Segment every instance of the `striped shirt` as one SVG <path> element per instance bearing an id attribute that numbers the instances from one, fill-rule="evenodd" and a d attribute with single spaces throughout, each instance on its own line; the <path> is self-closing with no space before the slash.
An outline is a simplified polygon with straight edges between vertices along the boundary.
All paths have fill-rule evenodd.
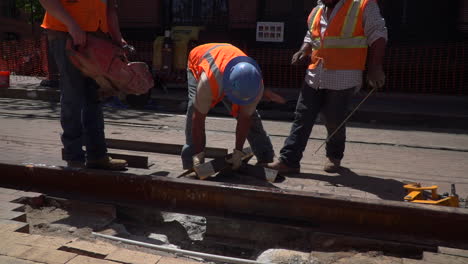
<path id="1" fill-rule="evenodd" d="M 362 85 L 362 70 L 331 70 L 324 68 L 322 63 L 320 62 L 315 69 L 307 69 L 305 80 L 310 87 L 318 89 L 342 90 L 354 87 L 360 88 Z M 363 24 L 365 36 L 367 37 L 367 43 L 370 47 L 373 42 L 380 38 L 388 39 L 388 35 L 384 20 L 380 13 L 378 5 L 375 0 L 371 0 L 364 10 L 363 17 Z M 344 4 L 345 0 L 340 0 L 336 5 L 329 18 L 328 19 L 326 14 L 327 8 L 325 8 L 320 19 L 321 35 L 323 36 L 330 22 L 339 10 Z M 309 29 L 304 39 L 305 43 L 311 44 L 313 48 L 320 47 L 320 40 L 313 41 Z M 323 5 L 320 0 L 316 3 L 319 5 Z"/>

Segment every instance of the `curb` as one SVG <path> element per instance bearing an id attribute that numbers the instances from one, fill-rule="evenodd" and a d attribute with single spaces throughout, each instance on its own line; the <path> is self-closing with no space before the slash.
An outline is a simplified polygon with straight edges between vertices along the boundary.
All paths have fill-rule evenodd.
<path id="1" fill-rule="evenodd" d="M 468 130 L 468 112 L 465 114 L 439 114 L 419 112 L 411 112 L 407 111 L 393 112 L 386 110 L 374 109 L 364 105 L 361 109 L 357 110 L 354 115 L 350 118 L 350 122 L 363 123 L 368 123 L 374 125 L 390 125 L 429 128 L 455 129 Z M 6 89 L 0 89 L 0 97 L 5 98 L 39 100 L 55 102 L 60 102 L 60 92 L 55 89 L 45 87 L 29 88 L 19 88 L 14 86 Z M 264 119 L 287 121 L 292 121 L 294 118 L 294 101 L 289 101 L 287 106 L 276 105 L 271 103 L 261 103 L 259 106 L 259 112 Z M 153 93 L 151 98 L 157 100 L 163 110 L 167 112 L 178 113 L 186 113 L 181 105 L 185 100 L 186 96 L 175 95 L 167 95 L 160 93 Z M 223 106 L 217 106 L 212 111 L 213 114 L 223 115 L 227 114 Z M 357 105 L 354 101 L 358 101 L 360 97 L 355 97 L 352 104 Z M 407 97 L 403 98 L 411 98 L 411 94 Z M 280 110 L 270 110 L 276 108 Z"/>

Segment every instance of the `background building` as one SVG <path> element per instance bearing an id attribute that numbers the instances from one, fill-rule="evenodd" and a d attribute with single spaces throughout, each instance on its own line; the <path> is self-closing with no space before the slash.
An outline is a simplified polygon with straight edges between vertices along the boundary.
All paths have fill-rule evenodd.
<path id="1" fill-rule="evenodd" d="M 316 0 L 140 0 L 118 0 L 120 24 L 125 38 L 135 45 L 138 52 L 133 59 L 145 61 L 152 65 L 159 78 L 167 83 L 177 83 L 183 86 L 185 79 L 185 61 L 189 51 L 194 45 L 210 42 L 230 42 L 244 50 L 250 56 L 257 60 L 262 68 L 267 86 L 281 88 L 299 88 L 302 82 L 305 66 L 290 66 L 290 57 L 300 46 L 307 29 L 306 20 L 311 10 L 316 4 Z M 389 43 L 384 67 L 388 78 L 384 91 L 391 92 L 456 94 L 468 94 L 466 72 L 468 41 L 468 0 L 378 0 L 389 31 Z M 0 39 L 28 38 L 39 32 L 31 21 L 37 21 L 42 15 L 38 0 L 1 0 L 0 5 Z M 172 31 L 172 47 L 166 48 L 162 37 L 167 30 Z M 161 61 L 172 62 L 171 72 L 160 73 Z M 5 50 L 12 49 L 3 47 L 3 58 L 16 59 L 18 55 L 8 56 Z M 18 51 L 23 44 L 17 43 Z"/>

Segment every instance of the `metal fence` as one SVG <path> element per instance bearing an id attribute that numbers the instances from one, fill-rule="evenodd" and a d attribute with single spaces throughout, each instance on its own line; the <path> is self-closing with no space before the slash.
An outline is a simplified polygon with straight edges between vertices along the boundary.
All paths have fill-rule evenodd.
<path id="1" fill-rule="evenodd" d="M 467 69 L 468 59 L 468 41 L 446 43 L 396 45 L 387 48 L 384 66 L 387 77 L 387 82 L 383 90 L 383 92 L 459 95 L 468 95 Z M 38 39 L 0 42 L 0 70 L 8 70 L 18 75 L 45 77 L 49 71 L 47 60 L 47 47 L 45 37 Z M 295 50 L 274 48 L 246 48 L 245 52 L 258 61 L 263 71 L 265 84 L 268 87 L 297 89 L 301 86 L 305 72 L 306 66 L 290 66 L 290 59 Z M 131 60 L 146 61 L 151 67 L 153 56 L 153 43 L 148 41 L 128 41 L 136 47 L 137 53 L 130 58 Z M 185 81 L 185 70 L 181 70 L 165 76 L 167 82 L 175 82 L 180 84 Z"/>

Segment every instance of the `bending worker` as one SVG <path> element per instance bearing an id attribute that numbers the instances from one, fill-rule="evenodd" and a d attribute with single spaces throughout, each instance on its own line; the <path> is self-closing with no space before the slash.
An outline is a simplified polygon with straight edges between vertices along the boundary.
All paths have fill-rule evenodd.
<path id="1" fill-rule="evenodd" d="M 292 60 L 292 65 L 311 55 L 311 59 L 297 104 L 295 116 L 290 133 L 281 150 L 279 160 L 266 166 L 277 170 L 281 173 L 298 173 L 300 169 L 300 163 L 315 121 L 317 116 L 321 112 L 328 134 L 332 134 L 346 118 L 350 96 L 362 86 L 362 74 L 366 64 L 366 57 L 368 67 L 367 78 L 369 85 L 377 89 L 384 85 L 385 77 L 382 66 L 387 36 L 387 30 L 378 6 L 375 0 L 321 0 L 308 17 L 308 29 L 302 46 L 299 51 L 294 54 Z M 327 160 L 323 169 L 328 172 L 338 172 L 344 155 L 346 134 L 344 125 L 326 142 L 326 152 Z"/>
<path id="2" fill-rule="evenodd" d="M 205 120 L 209 110 L 222 101 L 230 113 L 237 118 L 235 145 L 230 162 L 234 171 L 241 166 L 242 149 L 247 138 L 253 151 L 257 158 L 258 164 L 265 164 L 273 161 L 274 153 L 270 139 L 264 129 L 259 115 L 256 109 L 257 104 L 264 95 L 267 99 L 284 104 L 283 98 L 269 90 L 264 90 L 263 81 L 260 68 L 256 62 L 235 46 L 225 43 L 211 43 L 196 47 L 189 53 L 187 74 L 188 78 L 188 95 L 189 99 L 186 120 L 186 141 L 181 154 L 184 169 L 189 169 L 204 162 L 205 155 L 204 150 L 206 142 L 205 129 Z"/>

